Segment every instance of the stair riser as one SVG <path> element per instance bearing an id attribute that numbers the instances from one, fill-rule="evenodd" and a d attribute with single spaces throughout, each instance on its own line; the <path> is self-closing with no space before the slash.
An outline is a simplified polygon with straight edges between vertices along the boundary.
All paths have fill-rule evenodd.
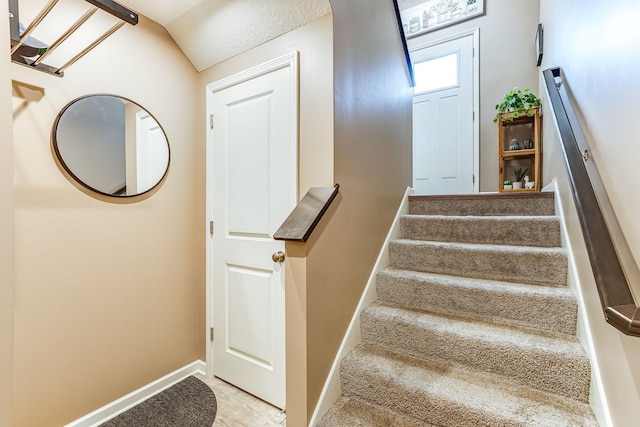
<path id="1" fill-rule="evenodd" d="M 389 248 L 391 266 L 394 268 L 466 277 L 514 282 L 556 286 L 567 286 L 567 258 L 564 252 L 556 250 L 533 250 L 525 252 L 515 248 L 505 247 L 492 247 L 479 249 L 443 244 L 430 244 L 426 242 L 392 241 Z"/>
<path id="2" fill-rule="evenodd" d="M 520 344 L 516 342 L 506 342 L 479 335 L 458 335 L 440 324 L 416 323 L 415 319 L 399 318 L 383 309 L 370 309 L 364 310 L 360 317 L 362 339 L 365 343 L 378 346 L 394 352 L 410 355 L 417 358 L 445 363 L 452 363 L 503 376 L 527 386 L 581 401 L 588 402 L 590 378 L 590 366 L 586 356 L 576 351 L 562 352 Z"/>
<path id="3" fill-rule="evenodd" d="M 503 245 L 549 247 L 557 247 L 561 245 L 559 220 L 555 217 L 544 218 L 508 219 L 499 217 L 489 218 L 476 218 L 470 219 L 462 217 L 451 218 L 445 217 L 431 217 L 407 216 L 400 219 L 401 237 L 405 239 L 468 243 L 496 244 Z"/>
<path id="4" fill-rule="evenodd" d="M 417 309 L 483 319 L 505 324 L 514 324 L 531 328 L 570 335 L 576 335 L 577 302 L 574 297 L 565 293 L 554 295 L 535 293 L 530 294 L 510 292 L 478 287 L 457 287 L 445 282 L 409 277 L 399 277 L 390 273 L 382 272 L 376 277 L 377 295 L 379 300 Z"/>
<path id="5" fill-rule="evenodd" d="M 521 427 L 520 423 L 492 418 L 487 414 L 470 410 L 460 403 L 441 399 L 437 396 L 400 386 L 393 378 L 377 376 L 366 370 L 361 370 L 356 366 L 342 364 L 341 373 L 343 393 L 346 397 L 360 399 L 387 408 L 392 411 L 420 420 L 425 423 L 442 426 L 471 427 L 486 426 Z"/>
<path id="6" fill-rule="evenodd" d="M 445 199 L 447 198 L 423 198 L 417 197 L 409 199 L 409 213 L 416 215 L 525 215 L 529 216 L 534 215 L 554 215 L 555 211 L 555 203 L 553 197 L 520 197 L 513 195 L 499 196 L 492 198 L 481 197 L 459 198 Z"/>
<path id="7" fill-rule="evenodd" d="M 321 421 L 314 426 L 317 427 L 342 427 L 344 426 L 353 427 L 438 427 L 439 426 L 426 425 L 422 422 L 401 415 L 367 403 L 357 400 L 341 397 L 335 404 L 331 411 L 323 417 Z"/>

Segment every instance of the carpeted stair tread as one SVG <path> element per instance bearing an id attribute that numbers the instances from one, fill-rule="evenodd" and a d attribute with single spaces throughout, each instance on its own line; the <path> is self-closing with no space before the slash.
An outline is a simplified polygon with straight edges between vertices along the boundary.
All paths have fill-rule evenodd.
<path id="1" fill-rule="evenodd" d="M 554 215 L 555 211 L 554 193 L 534 193 L 506 194 L 490 193 L 459 196 L 409 196 L 409 214 L 426 215 L 523 215 L 527 216 L 534 215 Z"/>
<path id="2" fill-rule="evenodd" d="M 368 404 L 358 400 L 341 397 L 315 427 L 387 427 L 391 426 L 396 427 L 436 427 L 408 417 L 403 416 L 377 406 Z"/>
<path id="3" fill-rule="evenodd" d="M 361 345 L 344 358 L 341 365 L 341 375 L 344 395 L 349 398 L 362 400 L 373 405 L 383 406 L 394 412 L 416 419 L 428 425 L 459 427 L 509 427 L 514 426 L 556 427 L 561 426 L 597 427 L 588 405 L 553 396 L 515 385 L 486 375 L 482 375 L 454 366 L 422 361 L 411 357 L 401 356 L 365 345 Z"/>
<path id="4" fill-rule="evenodd" d="M 467 243 L 499 244 L 503 245 L 549 247 L 557 247 L 561 245 L 559 218 L 554 216 L 456 216 L 434 215 L 404 215 L 400 220 L 401 237 L 406 239 L 436 241 L 443 241 Z"/>
<path id="5" fill-rule="evenodd" d="M 375 303 L 364 310 L 359 318 L 363 342 L 419 358 L 461 365 L 485 372 L 500 375 L 530 387 L 582 401 L 588 402 L 590 379 L 590 364 L 582 348 L 575 337 L 566 336 L 562 339 L 550 335 L 501 326 L 440 316 L 399 307 Z"/>
<path id="6" fill-rule="evenodd" d="M 392 241 L 389 245 L 390 264 L 393 268 L 460 276 L 523 283 L 557 286 L 567 286 L 567 258 L 565 249 L 478 244 L 420 241 L 401 239 Z"/>
<path id="7" fill-rule="evenodd" d="M 552 287 L 434 274 L 407 270 L 387 269 L 378 274 L 376 280 L 377 295 L 379 300 L 418 309 L 467 317 L 473 317 L 483 320 L 516 325 L 572 335 L 576 335 L 577 303 L 575 295 L 568 287 Z"/>

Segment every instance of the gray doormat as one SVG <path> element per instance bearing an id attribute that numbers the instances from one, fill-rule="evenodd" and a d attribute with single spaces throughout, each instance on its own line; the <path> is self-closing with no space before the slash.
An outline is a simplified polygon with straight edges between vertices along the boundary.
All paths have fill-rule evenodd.
<path id="1" fill-rule="evenodd" d="M 214 393 L 205 383 L 194 377 L 190 376 L 183 380 L 101 425 L 103 427 L 212 427 L 217 411 L 217 403 Z"/>

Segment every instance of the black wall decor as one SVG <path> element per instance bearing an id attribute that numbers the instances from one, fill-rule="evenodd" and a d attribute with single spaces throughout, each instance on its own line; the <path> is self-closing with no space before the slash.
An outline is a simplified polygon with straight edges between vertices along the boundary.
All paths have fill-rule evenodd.
<path id="1" fill-rule="evenodd" d="M 535 39 L 536 57 L 537 62 L 537 66 L 540 66 L 542 61 L 543 53 L 543 27 L 541 23 L 539 23 L 537 27 Z"/>

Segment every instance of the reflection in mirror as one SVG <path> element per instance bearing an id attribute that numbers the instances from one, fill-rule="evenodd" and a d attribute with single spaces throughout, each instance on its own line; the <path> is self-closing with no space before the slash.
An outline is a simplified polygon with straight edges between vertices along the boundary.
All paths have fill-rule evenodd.
<path id="1" fill-rule="evenodd" d="M 168 170 L 170 156 L 168 143 L 165 133 L 152 115 L 139 105 L 127 99 L 111 95 L 90 95 L 73 101 L 65 107 L 59 115 L 54 126 L 53 137 L 54 150 L 61 164 L 70 175 L 83 186 L 100 193 L 112 196 L 135 196 L 149 191 L 161 182 Z"/>

